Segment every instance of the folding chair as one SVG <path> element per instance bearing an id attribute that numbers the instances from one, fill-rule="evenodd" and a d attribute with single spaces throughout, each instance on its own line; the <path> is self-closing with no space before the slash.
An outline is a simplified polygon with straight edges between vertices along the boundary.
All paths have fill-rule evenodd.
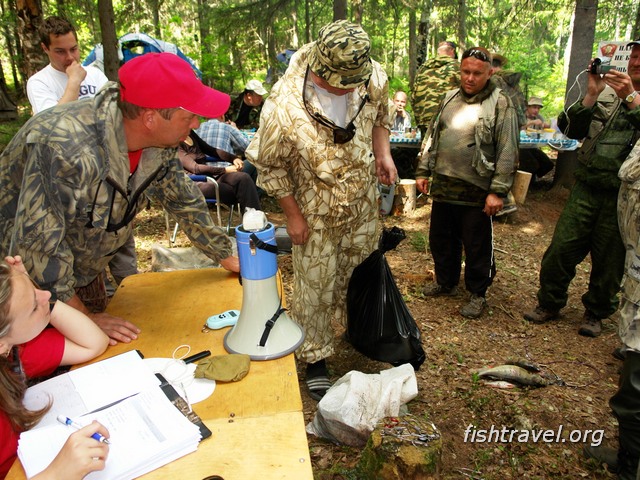
<path id="1" fill-rule="evenodd" d="M 238 209 L 238 214 L 240 214 L 240 208 L 239 204 L 235 203 L 228 205 L 218 201 L 219 195 L 219 183 L 212 177 L 204 175 L 196 175 L 189 174 L 189 178 L 195 182 L 209 182 L 214 184 L 216 198 L 204 198 L 208 206 L 215 205 L 219 227 L 222 227 L 221 205 L 223 205 L 230 210 L 227 221 L 226 230 L 227 234 L 230 233 L 234 210 L 237 205 Z M 170 221 L 168 213 L 165 210 L 165 221 L 167 230 L 167 234 L 170 246 L 174 244 L 179 230 L 179 225 L 177 221 L 172 232 L 170 228 Z"/>

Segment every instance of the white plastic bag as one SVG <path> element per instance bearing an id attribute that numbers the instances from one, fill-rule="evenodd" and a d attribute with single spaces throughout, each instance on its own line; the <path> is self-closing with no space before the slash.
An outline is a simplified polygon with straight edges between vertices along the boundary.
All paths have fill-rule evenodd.
<path id="1" fill-rule="evenodd" d="M 400 407 L 417 396 L 417 382 L 414 369 L 409 363 L 374 374 L 367 374 L 357 371 L 348 372 L 333 385 L 318 404 L 318 410 L 312 422 L 306 426 L 307 432 L 334 442 L 354 446 L 364 446 L 379 420 L 387 416 L 399 416 Z"/>
<path id="2" fill-rule="evenodd" d="M 245 231 L 251 232 L 255 232 L 264 230 L 267 226 L 267 220 L 266 216 L 264 212 L 250 207 L 247 207 L 243 216 L 242 226 Z"/>

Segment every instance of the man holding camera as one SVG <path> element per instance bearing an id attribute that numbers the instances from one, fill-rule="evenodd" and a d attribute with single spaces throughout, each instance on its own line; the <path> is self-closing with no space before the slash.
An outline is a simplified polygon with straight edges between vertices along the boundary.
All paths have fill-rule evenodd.
<path id="1" fill-rule="evenodd" d="M 618 293 L 623 273 L 625 252 L 620 236 L 616 213 L 617 197 L 620 184 L 618 170 L 640 136 L 640 95 L 640 42 L 631 42 L 632 49 L 626 74 L 613 69 L 603 74 L 591 73 L 593 61 L 588 70 L 587 94 L 559 116 L 558 126 L 569 138 L 585 139 L 577 155 L 579 162 L 575 172 L 576 181 L 556 227 L 552 241 L 542 259 L 540 274 L 540 288 L 537 295 L 538 303 L 535 309 L 524 314 L 525 320 L 540 324 L 557 319 L 561 308 L 566 305 L 568 287 L 575 274 L 576 267 L 590 253 L 592 265 L 588 291 L 581 297 L 585 310 L 583 322 L 578 333 L 583 336 L 594 337 L 600 335 L 602 329 L 601 320 L 613 314 L 618 308 Z"/>

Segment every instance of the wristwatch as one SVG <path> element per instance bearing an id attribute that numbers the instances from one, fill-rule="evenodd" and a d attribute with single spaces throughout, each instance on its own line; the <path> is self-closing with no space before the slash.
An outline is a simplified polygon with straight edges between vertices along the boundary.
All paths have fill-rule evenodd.
<path id="1" fill-rule="evenodd" d="M 634 91 L 625 98 L 625 102 L 630 103 L 628 104 L 632 103 L 638 94 L 638 92 L 634 90 Z"/>

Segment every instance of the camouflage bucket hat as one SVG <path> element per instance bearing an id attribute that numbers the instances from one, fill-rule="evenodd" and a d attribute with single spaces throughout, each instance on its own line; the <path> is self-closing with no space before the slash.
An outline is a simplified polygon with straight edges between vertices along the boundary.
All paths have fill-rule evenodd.
<path id="1" fill-rule="evenodd" d="M 333 87 L 344 89 L 353 88 L 367 81 L 371 77 L 372 67 L 370 56 L 370 41 L 368 36 L 361 26 L 349 22 L 345 20 L 339 20 L 323 27 L 309 57 L 309 67 L 317 75 L 324 79 Z"/>

